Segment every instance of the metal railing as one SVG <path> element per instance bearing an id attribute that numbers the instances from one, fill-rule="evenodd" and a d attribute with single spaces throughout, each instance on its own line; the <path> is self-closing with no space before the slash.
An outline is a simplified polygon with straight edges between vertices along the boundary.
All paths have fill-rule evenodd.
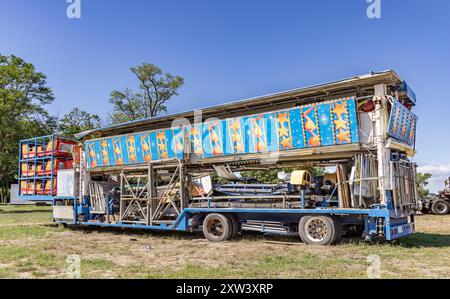
<path id="1" fill-rule="evenodd" d="M 393 205 L 396 215 L 400 216 L 404 216 L 411 213 L 415 207 L 417 203 L 418 194 L 417 181 L 416 164 L 404 161 L 390 161 L 390 168 L 391 184 L 393 192 Z"/>

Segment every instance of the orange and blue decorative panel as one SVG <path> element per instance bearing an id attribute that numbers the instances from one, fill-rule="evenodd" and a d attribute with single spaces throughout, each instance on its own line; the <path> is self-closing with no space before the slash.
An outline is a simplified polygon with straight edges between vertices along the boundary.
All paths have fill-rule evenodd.
<path id="1" fill-rule="evenodd" d="M 108 166 L 115 166 L 146 163 L 152 161 L 183 157 L 184 141 L 184 129 L 163 129 L 165 130 L 152 131 L 105 138 L 94 140 L 90 140 L 85 142 L 87 165 L 88 168 L 92 168 Z"/>
<path id="2" fill-rule="evenodd" d="M 211 122 L 205 123 L 203 125 L 203 131 L 202 135 L 203 141 L 203 152 L 205 158 L 211 157 L 220 156 L 224 154 L 224 147 L 223 149 L 224 141 L 224 137 L 225 135 L 223 131 L 222 120 L 216 120 Z"/>
<path id="3" fill-rule="evenodd" d="M 151 145 L 152 143 L 150 137 L 151 132 L 146 132 L 141 134 L 140 135 L 140 146 L 142 150 L 143 161 L 145 162 L 149 162 L 152 161 L 152 150 Z"/>
<path id="4" fill-rule="evenodd" d="M 281 150 L 285 150 L 292 149 L 293 147 L 293 140 L 291 122 L 290 112 L 289 110 L 287 111 L 277 112 L 276 115 L 277 130 L 279 149 Z"/>
<path id="5" fill-rule="evenodd" d="M 352 137 L 354 137 L 351 130 L 351 119 L 350 112 L 354 109 L 349 109 L 348 101 L 337 101 L 332 104 L 332 111 L 331 109 L 333 124 L 334 134 L 335 138 L 334 143 L 337 144 L 347 144 L 352 143 Z"/>
<path id="6" fill-rule="evenodd" d="M 205 158 L 241 154 L 250 154 L 325 146 L 358 143 L 359 139 L 356 105 L 354 99 L 348 98 L 308 105 L 286 110 L 233 118 L 203 124 L 203 145 L 202 150 Z"/>
<path id="7" fill-rule="evenodd" d="M 327 103 L 325 104 L 321 104 L 316 106 L 318 116 L 317 121 L 319 132 L 320 144 L 323 146 L 335 145 L 335 136 L 333 116 L 332 112 L 333 106 Z"/>
<path id="8" fill-rule="evenodd" d="M 204 156 L 203 147 L 202 128 L 202 124 L 195 124 L 190 126 L 186 129 L 189 135 L 189 139 L 191 144 L 191 152 L 198 158 L 203 158 Z"/>
<path id="9" fill-rule="evenodd" d="M 264 116 L 264 114 L 258 114 L 260 115 L 255 115 L 249 118 L 250 122 L 250 126 L 252 142 L 253 146 L 253 152 L 257 153 L 266 152 L 268 151 L 267 138 L 266 122 Z"/>
<path id="10" fill-rule="evenodd" d="M 241 118 L 231 118 L 226 120 L 226 126 L 228 130 L 227 135 L 228 136 L 227 141 L 226 149 L 227 147 L 226 153 L 233 154 L 241 154 L 245 153 L 244 141 L 244 137 L 243 132 L 244 124 Z"/>
<path id="11" fill-rule="evenodd" d="M 301 115 L 303 123 L 303 127 L 305 132 L 306 147 L 316 147 L 321 146 L 320 130 L 319 125 L 319 118 L 316 105 L 312 105 L 301 108 Z"/>
<path id="12" fill-rule="evenodd" d="M 397 100 L 394 100 L 392 107 L 387 134 L 392 137 L 410 146 L 414 146 L 417 122 L 418 119 L 416 115 L 414 114 Z"/>
<path id="13" fill-rule="evenodd" d="M 311 104 L 284 110 L 225 119 L 219 119 L 202 123 L 198 123 L 182 128 L 165 129 L 87 141 L 85 143 L 89 168 L 143 163 L 176 158 L 182 159 L 186 149 L 184 145 L 185 136 L 189 142 L 190 152 L 199 159 L 232 155 L 250 154 L 327 146 L 350 144 L 359 142 L 356 104 L 353 98 L 336 100 Z M 396 131 L 399 137 L 409 140 L 414 140 L 416 118 L 401 109 L 395 113 L 397 126 Z"/>

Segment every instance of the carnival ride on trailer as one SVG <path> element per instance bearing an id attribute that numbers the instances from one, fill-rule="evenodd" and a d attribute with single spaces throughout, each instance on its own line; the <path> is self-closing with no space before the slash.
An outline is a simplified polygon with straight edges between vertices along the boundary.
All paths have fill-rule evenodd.
<path id="1" fill-rule="evenodd" d="M 414 212 L 417 197 L 416 166 L 410 159 L 415 153 L 415 134 L 417 117 L 410 111 L 415 104 L 415 95 L 406 83 L 393 71 L 385 71 L 305 88 L 293 90 L 207 108 L 195 111 L 140 120 L 85 132 L 77 135 L 79 145 L 72 144 L 73 168 L 58 171 L 56 195 L 50 194 L 53 204 L 53 217 L 56 222 L 71 225 L 187 231 L 201 230 L 209 241 L 224 241 L 236 236 L 241 231 L 255 231 L 274 234 L 299 234 L 304 243 L 325 245 L 338 242 L 345 232 L 362 230 L 367 241 L 378 236 L 391 240 L 411 234 L 414 230 Z M 263 184 L 241 175 L 242 171 L 251 170 L 265 171 L 271 169 L 290 169 L 280 173 L 276 184 Z M 314 166 L 334 168 L 333 172 L 320 177 L 313 177 L 306 169 Z M 31 200 L 49 199 L 35 192 L 26 193 L 21 188 L 20 197 Z M 222 177 L 222 184 L 215 181 L 214 176 Z"/>

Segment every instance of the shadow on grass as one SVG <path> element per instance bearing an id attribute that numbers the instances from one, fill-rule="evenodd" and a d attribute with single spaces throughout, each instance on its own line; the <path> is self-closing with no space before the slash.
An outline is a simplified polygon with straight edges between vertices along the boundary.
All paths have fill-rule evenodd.
<path id="1" fill-rule="evenodd" d="M 388 241 L 381 239 L 377 239 L 370 243 L 365 242 L 362 238 L 353 235 L 344 237 L 336 246 L 347 244 L 351 244 L 355 245 L 362 244 L 374 244 L 390 246 L 397 246 L 407 248 L 437 248 L 450 247 L 450 235 L 444 234 L 436 234 L 419 232 L 412 235 L 392 241 Z M 176 231 L 152 230 L 136 228 L 104 227 L 90 226 L 70 225 L 66 227 L 73 231 L 81 231 L 87 234 L 94 232 L 101 233 L 111 233 L 117 235 L 124 235 L 129 236 L 131 241 L 138 236 L 146 236 L 190 240 L 196 240 L 201 239 L 207 242 L 201 231 L 190 232 Z M 264 234 L 257 232 L 252 232 L 248 231 L 241 234 L 228 242 L 249 241 L 262 241 L 286 243 L 286 245 L 290 245 L 303 244 L 299 237 L 295 236 L 285 236 Z M 44 226 L 60 226 L 54 223 L 52 224 L 47 224 Z"/>
<path id="2" fill-rule="evenodd" d="M 89 234 L 94 232 L 99 233 L 110 233 L 116 235 L 125 235 L 133 239 L 138 236 L 149 236 L 159 238 L 167 238 L 187 240 L 200 240 L 207 241 L 201 231 L 187 232 L 183 231 L 159 230 L 155 230 L 136 228 L 106 227 L 74 225 L 69 225 L 65 228 L 75 231 L 80 231 L 84 233 Z M 283 235 L 265 234 L 260 232 L 248 231 L 244 231 L 234 238 L 227 242 L 251 241 L 255 241 L 279 243 L 283 245 L 297 245 L 304 244 L 297 235 L 287 236 Z M 355 237 L 347 237 L 342 240 L 341 244 L 356 243 L 360 242 L 364 243 L 361 238 Z M 50 224 L 46 224 L 43 226 L 53 227 L 61 225 L 55 223 Z"/>
<path id="3" fill-rule="evenodd" d="M 149 230 L 151 229 L 133 228 L 109 227 L 88 226 L 74 225 L 70 225 L 66 227 L 73 231 L 81 231 L 84 233 L 89 234 L 93 232 L 102 233 L 111 233 L 115 235 L 126 235 L 132 238 L 135 236 L 143 236 L 166 237 L 177 239 L 187 239 L 185 240 L 203 238 L 202 232 L 193 232 L 193 233 L 181 231 Z M 50 226 L 59 225 L 57 224 L 47 224 Z"/>
<path id="4" fill-rule="evenodd" d="M 394 240 L 390 241 L 383 239 L 379 238 L 375 238 L 372 242 L 366 242 L 359 238 L 344 238 L 339 244 L 360 244 L 383 245 L 396 247 L 409 248 L 441 248 L 450 247 L 450 235 L 442 234 L 437 234 L 417 232 L 409 236 Z"/>
<path id="5" fill-rule="evenodd" d="M 188 240 L 202 240 L 207 241 L 201 231 L 187 232 L 183 231 L 159 230 L 155 230 L 135 228 L 105 227 L 73 225 L 68 225 L 67 228 L 73 231 L 81 231 L 84 233 L 89 234 L 93 232 L 102 233 L 110 233 L 116 235 L 124 235 L 129 236 L 131 240 L 136 236 L 150 236 L 159 238 L 168 238 Z M 255 241 L 259 240 L 264 241 L 276 241 L 297 243 L 301 244 L 300 238 L 294 237 L 267 235 L 261 233 L 248 231 L 230 240 L 229 242 L 236 242 L 242 240 Z M 58 224 L 47 224 L 44 226 L 58 226 Z"/>

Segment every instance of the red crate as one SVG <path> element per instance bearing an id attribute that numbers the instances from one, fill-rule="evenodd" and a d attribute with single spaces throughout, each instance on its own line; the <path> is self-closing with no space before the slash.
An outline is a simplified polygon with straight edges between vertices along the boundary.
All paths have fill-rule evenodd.
<path id="1" fill-rule="evenodd" d="M 77 142 L 69 140 L 65 140 L 57 139 L 52 142 L 51 140 L 44 146 L 39 149 L 37 153 L 38 157 L 43 157 L 50 156 L 53 154 L 54 156 L 63 157 L 71 157 L 72 155 L 73 147 L 78 144 L 77 143 Z"/>
<path id="2" fill-rule="evenodd" d="M 23 159 L 27 159 L 34 158 L 36 155 L 36 150 L 34 145 L 26 144 L 22 144 L 22 150 L 21 148 L 22 153 L 22 157 Z"/>
<path id="3" fill-rule="evenodd" d="M 64 168 L 67 169 L 73 169 L 74 167 L 74 161 L 72 160 L 66 160 L 65 163 Z"/>
<path id="4" fill-rule="evenodd" d="M 51 160 L 46 162 L 44 167 L 43 168 L 41 164 L 39 168 L 39 169 L 36 170 L 37 175 L 42 176 L 48 176 L 52 174 L 52 169 L 54 174 L 55 173 L 60 169 L 65 169 L 65 161 L 61 159 L 54 159 L 53 162 L 53 170 L 52 167 L 52 162 Z"/>
<path id="5" fill-rule="evenodd" d="M 34 183 L 32 182 L 22 181 L 21 184 L 21 194 L 24 195 L 34 195 Z"/>
<path id="6" fill-rule="evenodd" d="M 41 181 L 36 182 L 36 194 L 39 195 L 56 195 L 57 193 L 56 186 L 57 182 L 56 179 L 53 179 L 53 188 L 52 189 L 51 183 L 52 181 L 50 180 L 45 180 L 43 185 Z"/>
<path id="7" fill-rule="evenodd" d="M 24 162 L 22 162 L 21 165 L 21 176 L 24 177 L 30 177 L 35 176 L 35 168 L 34 163 L 32 164 Z"/>
<path id="8" fill-rule="evenodd" d="M 79 145 L 74 145 L 73 150 L 73 161 L 75 165 L 79 165 L 80 164 L 81 152 L 81 146 Z"/>

